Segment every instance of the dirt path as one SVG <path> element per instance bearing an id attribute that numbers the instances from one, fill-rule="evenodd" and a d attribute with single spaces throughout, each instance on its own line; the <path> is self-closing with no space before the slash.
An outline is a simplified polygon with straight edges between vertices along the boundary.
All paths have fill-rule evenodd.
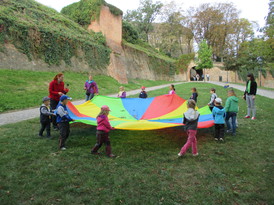
<path id="1" fill-rule="evenodd" d="M 259 95 L 270 98 L 270 99 L 274 99 L 274 91 L 262 89 L 258 88 L 257 91 L 257 95 Z M 244 85 L 240 85 L 231 83 L 228 83 L 229 87 L 230 87 L 240 90 L 244 92 L 245 91 L 245 87 Z M 220 82 L 206 81 L 206 83 L 209 83 L 221 86 L 224 86 L 228 84 L 226 83 Z"/>
<path id="2" fill-rule="evenodd" d="M 40 113 L 39 112 L 39 108 L 30 108 L 32 109 L 27 109 L 19 111 L 10 112 L 2 114 L 0 114 L 0 126 L 2 125 L 14 123 L 39 117 Z M 164 84 L 166 85 L 162 85 L 150 87 L 146 88 L 146 91 L 151 91 L 160 89 L 165 88 L 166 88 L 171 85 L 169 84 Z M 136 90 L 127 91 L 127 96 L 138 94 L 140 91 L 140 89 L 136 89 Z M 79 101 L 73 101 L 74 106 L 75 105 L 78 105 L 83 103 L 86 101 L 82 100 L 77 100 Z M 111 94 L 106 96 L 112 97 L 116 97 L 118 95 L 116 94 Z M 181 84 L 184 82 L 179 82 L 181 83 L 172 83 L 175 85 Z"/>

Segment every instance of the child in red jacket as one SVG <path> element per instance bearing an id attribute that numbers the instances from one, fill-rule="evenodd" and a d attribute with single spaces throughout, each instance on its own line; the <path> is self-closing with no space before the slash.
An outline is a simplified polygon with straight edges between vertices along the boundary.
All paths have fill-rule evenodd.
<path id="1" fill-rule="evenodd" d="M 99 154 L 98 151 L 100 147 L 101 147 L 103 143 L 106 145 L 106 152 L 107 156 L 112 158 L 116 156 L 111 153 L 111 148 L 109 136 L 109 131 L 114 129 L 110 124 L 108 119 L 108 115 L 110 110 L 108 106 L 104 105 L 101 107 L 101 111 L 98 115 L 96 119 L 97 119 L 97 130 L 96 135 L 97 141 L 94 147 L 92 148 L 91 153 L 92 154 Z"/>

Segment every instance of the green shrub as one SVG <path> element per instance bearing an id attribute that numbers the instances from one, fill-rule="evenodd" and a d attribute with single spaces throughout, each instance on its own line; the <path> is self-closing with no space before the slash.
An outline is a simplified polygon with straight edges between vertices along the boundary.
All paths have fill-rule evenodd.
<path id="1" fill-rule="evenodd" d="M 111 13 L 116 16 L 122 15 L 123 13 L 121 10 L 112 5 L 107 3 L 103 0 L 82 0 L 80 1 L 72 4 L 65 7 L 61 10 L 61 13 L 65 15 L 77 23 L 83 26 L 87 26 L 88 25 L 94 20 L 98 19 L 100 14 L 101 6 L 104 5 L 109 7 Z"/>
<path id="2" fill-rule="evenodd" d="M 196 53 L 188 53 L 190 54 L 185 54 L 181 55 L 177 61 L 176 62 L 176 72 L 179 73 L 179 72 L 186 71 L 191 61 L 194 60 L 195 54 Z"/>
<path id="3" fill-rule="evenodd" d="M 122 29 L 122 38 L 128 42 L 133 43 L 133 44 L 137 43 L 138 39 L 139 39 L 139 35 L 137 31 L 131 23 L 124 21 L 123 20 Z"/>

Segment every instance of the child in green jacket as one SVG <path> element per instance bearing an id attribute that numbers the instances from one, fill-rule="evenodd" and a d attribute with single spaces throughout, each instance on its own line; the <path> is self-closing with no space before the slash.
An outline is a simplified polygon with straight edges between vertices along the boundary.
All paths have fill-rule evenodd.
<path id="1" fill-rule="evenodd" d="M 234 90 L 229 90 L 228 93 L 228 99 L 226 101 L 225 106 L 226 114 L 226 118 L 227 132 L 232 132 L 232 135 L 236 135 L 236 119 L 238 111 L 239 106 L 238 105 L 238 98 L 237 98 L 235 93 Z M 230 123 L 230 119 L 231 117 L 231 121 Z"/>

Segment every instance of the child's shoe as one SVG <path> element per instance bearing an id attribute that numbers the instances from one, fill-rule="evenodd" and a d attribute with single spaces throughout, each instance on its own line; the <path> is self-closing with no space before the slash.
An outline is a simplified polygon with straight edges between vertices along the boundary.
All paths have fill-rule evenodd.
<path id="1" fill-rule="evenodd" d="M 222 138 L 218 139 L 221 141 L 224 141 L 224 139 Z"/>
<path id="2" fill-rule="evenodd" d="M 243 118 L 247 118 L 246 119 L 251 117 L 247 115 Z"/>
<path id="3" fill-rule="evenodd" d="M 232 130 L 227 130 L 226 133 L 232 133 Z"/>
<path id="4" fill-rule="evenodd" d="M 198 153 L 197 153 L 192 155 L 195 157 L 199 155 Z"/>
<path id="5" fill-rule="evenodd" d="M 64 151 L 65 149 L 66 151 L 66 147 L 61 147 L 60 150 Z"/>
<path id="6" fill-rule="evenodd" d="M 257 117 L 252 117 L 251 120 L 255 120 L 256 118 Z"/>
<path id="7" fill-rule="evenodd" d="M 184 154 L 178 153 L 178 157 L 182 157 L 183 155 Z"/>
<path id="8" fill-rule="evenodd" d="M 113 158 L 117 157 L 113 154 L 109 154 L 111 155 L 108 155 L 108 157 Z"/>
<path id="9" fill-rule="evenodd" d="M 91 150 L 91 154 L 96 155 L 100 155 L 100 153 L 98 152 L 92 152 Z"/>
<path id="10" fill-rule="evenodd" d="M 218 138 L 214 138 L 216 142 L 217 141 L 220 140 Z"/>

